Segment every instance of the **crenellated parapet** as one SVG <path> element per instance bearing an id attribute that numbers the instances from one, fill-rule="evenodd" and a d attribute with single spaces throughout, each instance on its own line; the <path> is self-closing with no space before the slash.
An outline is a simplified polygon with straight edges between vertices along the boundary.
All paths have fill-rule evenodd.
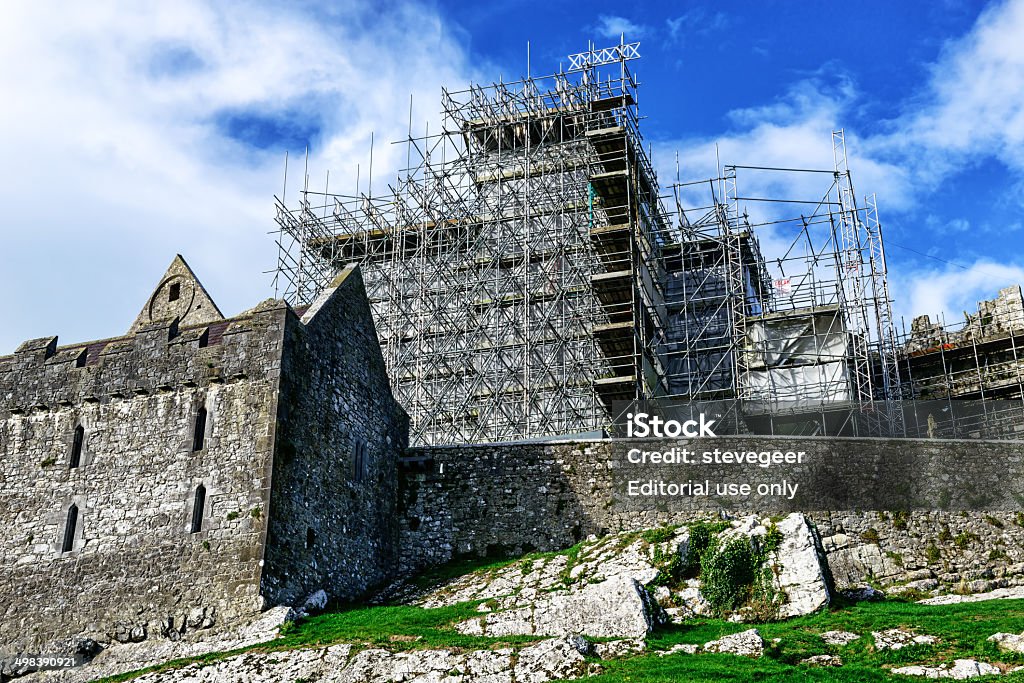
<path id="1" fill-rule="evenodd" d="M 290 309 L 283 300 L 268 300 L 255 309 L 235 318 L 184 328 L 180 327 L 178 318 L 159 320 L 139 326 L 134 333 L 120 337 L 59 347 L 56 336 L 25 341 L 12 356 L 0 357 L 0 416 L 48 410 L 64 406 L 106 402 L 130 397 L 246 380 L 275 380 L 281 365 L 272 359 L 279 357 L 286 317 Z"/>

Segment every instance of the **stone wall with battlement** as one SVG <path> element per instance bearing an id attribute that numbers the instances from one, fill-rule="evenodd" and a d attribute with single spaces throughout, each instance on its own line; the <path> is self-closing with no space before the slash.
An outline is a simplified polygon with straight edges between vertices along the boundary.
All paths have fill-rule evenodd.
<path id="1" fill-rule="evenodd" d="M 172 322 L 143 326 L 136 334 L 97 344 L 57 348 L 55 338 L 26 343 L 12 356 L 0 359 L 0 615 L 0 642 L 7 648 L 31 650 L 55 636 L 99 632 L 133 640 L 207 626 L 261 609 L 260 576 L 270 488 L 276 399 L 288 307 L 282 302 L 269 302 L 249 315 L 225 322 L 214 341 L 199 345 L 209 327 L 179 330 Z M 196 490 L 201 484 L 206 490 L 201 530 L 191 533 Z M 72 549 L 62 552 L 70 505 L 78 507 Z M 198 408 L 206 409 L 204 444 L 194 451 Z M 78 465 L 70 466 L 76 430 L 81 425 L 83 436 Z"/>
<path id="2" fill-rule="evenodd" d="M 312 591 L 323 588 L 336 600 L 351 599 L 390 578 L 396 563 L 395 462 L 406 443 L 407 417 L 392 397 L 358 270 L 346 269 L 315 306 L 295 311 L 282 301 L 272 299 L 234 318 L 224 320 L 211 302 L 192 293 L 206 291 L 177 258 L 127 336 L 61 347 L 55 338 L 32 340 L 0 362 L 0 653 L 40 651 L 64 638 L 83 634 L 123 640 L 182 637 L 194 630 L 229 624 L 275 604 L 298 604 Z M 149 313 L 175 309 L 175 318 L 152 320 Z M 178 314 L 202 322 L 180 326 Z"/>

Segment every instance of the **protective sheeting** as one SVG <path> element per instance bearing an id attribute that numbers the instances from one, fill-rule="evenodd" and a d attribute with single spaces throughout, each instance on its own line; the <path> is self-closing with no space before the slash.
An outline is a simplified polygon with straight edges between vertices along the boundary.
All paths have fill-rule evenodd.
<path id="1" fill-rule="evenodd" d="M 775 368 L 750 372 L 745 375 L 746 385 L 746 397 L 749 408 L 753 404 L 762 406 L 765 410 L 780 411 L 803 409 L 811 409 L 852 400 L 848 366 L 845 362 L 839 361 L 825 364 Z"/>
<path id="2" fill-rule="evenodd" d="M 773 411 L 811 409 L 852 400 L 852 392 L 847 358 L 848 342 L 841 314 L 837 307 L 798 314 L 749 321 L 743 353 L 748 372 L 743 374 L 744 396 L 748 402 Z"/>

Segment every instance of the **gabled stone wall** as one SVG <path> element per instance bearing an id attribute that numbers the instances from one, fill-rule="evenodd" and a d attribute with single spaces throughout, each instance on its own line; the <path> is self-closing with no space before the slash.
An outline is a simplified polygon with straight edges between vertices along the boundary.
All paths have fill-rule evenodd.
<path id="1" fill-rule="evenodd" d="M 13 356 L 0 359 L 0 645 L 7 651 L 39 649 L 52 639 L 82 633 L 108 633 L 122 639 L 177 635 L 262 609 L 259 582 L 269 498 L 274 419 L 287 306 L 282 302 L 269 302 L 248 315 L 225 322 L 210 345 L 207 327 L 179 330 L 172 321 L 144 325 L 136 334 L 102 343 L 57 349 L 55 339 L 27 343 Z M 201 531 L 191 533 L 195 493 L 200 484 L 206 491 Z M 72 550 L 61 552 L 70 505 L 79 508 Z M 201 405 L 207 412 L 203 449 L 193 452 L 196 415 Z M 69 467 L 75 429 L 80 425 L 85 436 L 78 467 Z"/>

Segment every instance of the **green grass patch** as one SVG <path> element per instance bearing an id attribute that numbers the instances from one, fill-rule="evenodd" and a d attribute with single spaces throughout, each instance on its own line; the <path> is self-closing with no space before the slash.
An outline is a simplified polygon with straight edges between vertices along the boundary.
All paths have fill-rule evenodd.
<path id="1" fill-rule="evenodd" d="M 1024 632 L 1024 600 L 996 601 L 944 606 L 924 606 L 909 602 L 889 601 L 838 606 L 820 613 L 790 620 L 756 625 L 765 640 L 781 639 L 766 650 L 766 656 L 756 660 L 724 654 L 673 655 L 659 658 L 656 653 L 678 643 L 702 644 L 752 627 L 719 619 L 701 619 L 655 631 L 648 639 L 649 652 L 639 657 L 601 662 L 604 674 L 584 680 L 596 683 L 628 681 L 635 683 L 720 680 L 733 681 L 783 680 L 865 682 L 915 679 L 892 676 L 885 668 L 916 663 L 934 664 L 960 658 L 975 658 L 981 661 L 1024 664 L 1024 655 L 1000 653 L 986 639 L 995 632 Z M 176 668 L 192 663 L 210 663 L 247 651 L 271 652 L 348 643 L 397 651 L 422 648 L 485 649 L 509 645 L 522 647 L 539 638 L 527 637 L 486 638 L 459 634 L 453 628 L 453 624 L 478 615 L 476 601 L 445 608 L 429 609 L 407 606 L 360 607 L 316 615 L 288 629 L 283 636 L 269 643 L 234 651 L 169 662 L 156 667 L 106 679 L 104 683 L 124 682 L 147 672 Z M 874 652 L 870 632 L 900 627 L 941 638 L 936 646 L 912 646 L 896 651 Z M 862 634 L 863 638 L 845 647 L 826 646 L 817 634 L 829 630 L 844 630 Z M 797 664 L 801 659 L 818 654 L 838 654 L 844 660 L 844 667 L 816 669 Z M 1008 683 L 1022 683 L 1024 676 L 1020 673 L 996 679 Z"/>

